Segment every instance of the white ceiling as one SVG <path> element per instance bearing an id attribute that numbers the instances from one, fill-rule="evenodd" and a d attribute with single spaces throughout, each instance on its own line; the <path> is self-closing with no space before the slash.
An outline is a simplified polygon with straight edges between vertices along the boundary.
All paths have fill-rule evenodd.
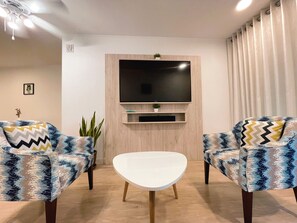
<path id="1" fill-rule="evenodd" d="M 37 27 L 35 30 L 30 30 L 24 27 L 16 31 L 16 36 L 45 41 L 60 42 L 56 37 L 60 39 L 65 34 L 87 34 L 110 35 L 147 36 L 170 37 L 227 38 L 255 15 L 259 14 L 260 10 L 268 6 L 271 0 L 254 0 L 251 6 L 244 11 L 240 12 L 234 11 L 238 0 L 18 0 L 29 5 L 31 2 L 38 2 L 39 6 L 47 6 L 40 10 L 48 13 L 41 13 L 34 14 L 38 20 L 43 22 L 39 24 L 44 30 Z M 12 32 L 9 30 L 4 34 L 2 28 L 4 19 L 0 18 L 0 34 L 6 35 Z M 57 37 L 48 34 L 48 32 L 53 34 Z M 64 4 L 64 8 L 60 6 Z"/>
<path id="2" fill-rule="evenodd" d="M 188 37 L 211 38 L 225 38 L 229 36 L 242 25 L 254 16 L 258 14 L 261 9 L 268 6 L 270 0 L 254 0 L 251 6 L 244 11 L 240 12 L 234 11 L 238 0 L 63 0 L 63 2 L 68 10 L 54 9 L 51 14 L 38 14 L 38 16 L 56 26 L 60 29 L 67 33 L 86 34 L 117 35 L 150 36 L 173 37 Z"/>
<path id="3" fill-rule="evenodd" d="M 153 36 L 170 37 L 227 38 L 235 31 L 255 15 L 263 8 L 269 5 L 270 0 L 253 0 L 251 7 L 242 12 L 236 12 L 235 7 L 238 0 L 62 0 L 67 9 L 65 12 L 65 7 L 59 8 L 56 7 L 50 8 L 51 13 L 35 15 L 54 25 L 54 26 L 49 26 L 45 23 L 43 27 L 47 26 L 47 30 L 51 29 L 51 32 L 56 34 L 59 32 L 53 27 L 56 27 L 65 33 L 113 35 Z M 61 54 L 61 32 L 58 38 L 39 28 L 32 30 L 24 28 L 16 31 L 16 41 L 11 41 L 11 29 L 4 33 L 3 28 L 3 19 L 0 17 L 0 58 L 3 51 L 5 54 L 4 59 L 0 61 L 0 67 L 8 66 L 23 66 L 37 63 L 36 61 L 41 58 L 40 63 L 44 63 L 42 55 L 46 55 L 50 51 L 55 52 L 47 56 L 47 61 L 55 65 Z M 35 0 L 41 2 L 56 2 L 60 0 Z M 34 0 L 19 0 L 28 2 Z M 31 56 L 36 54 L 36 58 Z"/>

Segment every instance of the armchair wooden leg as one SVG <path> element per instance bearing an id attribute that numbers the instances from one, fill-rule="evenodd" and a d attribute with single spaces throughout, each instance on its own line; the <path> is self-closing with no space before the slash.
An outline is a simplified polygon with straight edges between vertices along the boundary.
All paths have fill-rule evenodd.
<path id="1" fill-rule="evenodd" d="M 89 186 L 89 190 L 92 190 L 93 188 L 93 164 L 90 168 L 89 166 L 88 172 L 88 176 Z"/>
<path id="2" fill-rule="evenodd" d="M 205 184 L 208 184 L 209 180 L 209 166 L 210 164 L 205 161 L 204 160 L 204 165 L 205 179 Z"/>
<path id="3" fill-rule="evenodd" d="M 252 216 L 253 200 L 253 192 L 247 192 L 243 190 L 242 191 L 242 201 L 243 205 L 244 219 L 244 223 L 252 223 Z"/>
<path id="4" fill-rule="evenodd" d="M 57 198 L 51 202 L 49 201 L 45 201 L 45 205 L 46 219 L 46 223 L 55 223 L 56 221 L 56 216 L 57 202 Z"/>
<path id="5" fill-rule="evenodd" d="M 297 187 L 294 187 L 293 189 L 296 201 L 297 203 Z"/>

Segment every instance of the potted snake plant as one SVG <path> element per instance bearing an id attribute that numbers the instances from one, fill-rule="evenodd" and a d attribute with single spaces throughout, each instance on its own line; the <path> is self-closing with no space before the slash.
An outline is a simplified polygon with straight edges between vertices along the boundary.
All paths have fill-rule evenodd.
<path id="1" fill-rule="evenodd" d="M 94 142 L 94 148 L 96 147 L 97 141 L 101 134 L 101 128 L 104 121 L 104 119 L 102 119 L 100 123 L 97 126 L 96 123 L 96 112 L 94 112 L 89 126 L 88 125 L 88 124 L 84 117 L 82 117 L 82 120 L 79 131 L 80 136 L 89 136 L 93 138 Z M 94 150 L 94 156 L 93 167 L 94 169 L 96 165 L 97 151 L 97 150 Z"/>

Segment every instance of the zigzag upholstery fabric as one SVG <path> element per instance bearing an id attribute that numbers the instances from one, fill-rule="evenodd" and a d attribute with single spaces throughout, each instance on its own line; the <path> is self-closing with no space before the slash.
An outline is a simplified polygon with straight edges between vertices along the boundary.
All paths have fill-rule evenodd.
<path id="1" fill-rule="evenodd" d="M 210 164 L 215 167 L 222 173 L 233 181 L 238 184 L 239 180 L 238 178 L 239 176 L 238 172 L 239 170 L 239 159 L 235 157 L 239 157 L 239 149 L 235 148 L 225 148 L 223 149 L 210 149 L 205 151 L 204 156 L 206 161 Z"/>
<path id="2" fill-rule="evenodd" d="M 6 139 L 4 132 L 2 128 L 0 128 L 0 147 L 5 148 L 6 147 L 10 147 L 10 145 Z"/>
<path id="3" fill-rule="evenodd" d="M 62 134 L 56 127 L 49 123 L 46 123 L 48 129 L 48 133 L 52 147 L 47 149 L 47 151 L 35 151 L 27 149 L 21 149 L 10 146 L 5 135 L 0 135 L 0 200 L 11 201 L 25 201 L 34 200 L 53 201 L 77 178 L 91 167 L 93 159 L 93 139 L 90 137 L 70 137 Z M 0 121 L 0 131 L 7 126 L 28 126 L 42 124 L 42 122 L 34 121 L 18 121 L 14 122 Z"/>
<path id="4" fill-rule="evenodd" d="M 255 146 L 277 141 L 278 141 L 281 135 L 284 125 L 285 121 L 284 120 L 276 121 L 262 121 L 244 120 L 242 125 L 241 138 L 241 147 L 248 146 Z"/>
<path id="5" fill-rule="evenodd" d="M 83 154 L 77 153 L 74 158 L 74 156 L 70 154 L 60 154 L 58 158 L 59 160 L 59 171 L 61 174 L 60 180 L 61 186 L 61 191 L 65 190 L 68 186 L 78 178 L 85 170 L 85 166 L 92 163 L 92 161 L 89 156 L 87 156 Z"/>
<path id="6" fill-rule="evenodd" d="M 284 125 L 287 125 L 288 121 L 289 121 L 295 118 L 290 117 L 272 116 L 264 116 L 257 118 L 251 117 L 246 119 L 242 121 L 240 121 L 233 127 L 232 132 L 234 135 L 236 139 L 238 145 L 241 145 L 241 137 L 242 125 L 243 125 L 245 120 L 263 121 L 277 121 L 284 120 L 286 124 Z M 284 133 L 283 135 L 285 135 Z"/>
<path id="7" fill-rule="evenodd" d="M 232 131 L 228 131 L 230 132 L 222 133 L 203 134 L 204 151 L 212 149 L 221 148 L 234 148 L 239 149 L 239 147 L 235 137 Z"/>
<path id="8" fill-rule="evenodd" d="M 14 148 L 27 150 L 25 149 L 28 149 L 34 151 L 46 151 L 52 147 L 50 140 L 46 123 L 43 123 L 39 124 L 24 126 L 6 126 L 3 128 L 9 142 Z"/>
<path id="9" fill-rule="evenodd" d="M 230 136 L 230 132 L 225 133 L 207 134 L 203 135 L 204 151 L 204 160 L 217 169 L 238 185 L 245 191 L 250 192 L 266 190 L 295 188 L 297 184 L 297 119 L 292 117 L 265 116 L 258 118 L 250 118 L 247 120 L 264 121 L 273 122 L 283 120 L 285 121 L 283 132 L 279 140 L 274 142 L 268 142 L 265 144 L 250 146 L 245 145 L 243 148 L 241 145 L 241 131 L 246 119 L 236 124 L 232 131 L 233 136 Z M 217 135 L 217 139 L 213 138 Z M 237 146 L 232 145 L 237 144 Z"/>

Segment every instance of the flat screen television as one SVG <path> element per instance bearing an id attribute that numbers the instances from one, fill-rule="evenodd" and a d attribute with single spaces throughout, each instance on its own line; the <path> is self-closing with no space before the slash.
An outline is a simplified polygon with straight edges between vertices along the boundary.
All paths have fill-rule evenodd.
<path id="1" fill-rule="evenodd" d="M 148 60 L 119 60 L 120 92 L 120 102 L 187 102 L 191 102 L 191 65 L 190 61 L 170 61 Z"/>

